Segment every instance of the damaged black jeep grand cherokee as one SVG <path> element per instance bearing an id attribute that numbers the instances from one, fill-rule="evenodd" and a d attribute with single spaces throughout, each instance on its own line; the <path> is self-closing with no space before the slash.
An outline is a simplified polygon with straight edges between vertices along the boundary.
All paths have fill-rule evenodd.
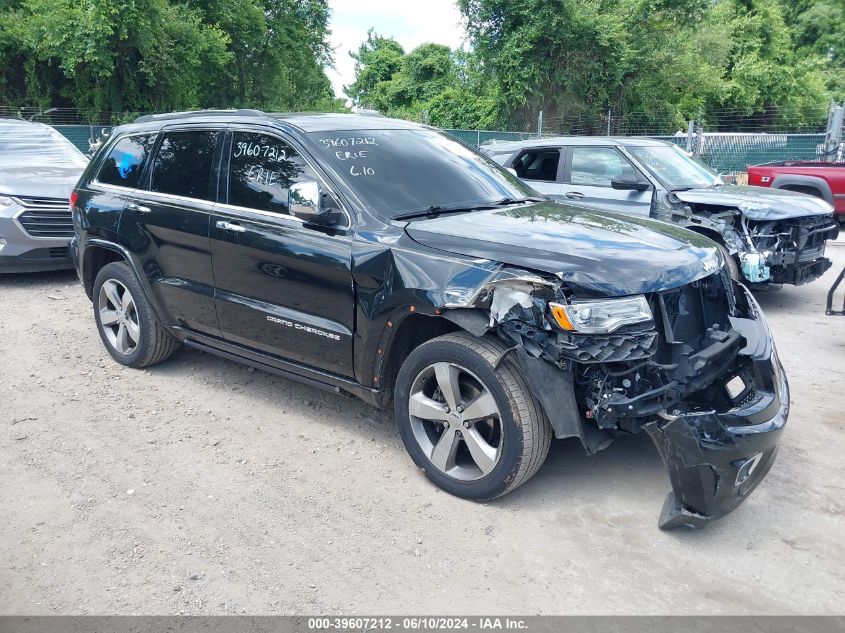
<path id="1" fill-rule="evenodd" d="M 752 491 L 771 466 L 789 407 L 788 387 L 766 321 L 748 290 L 732 281 L 711 240 L 652 219 L 595 211 L 545 200 L 490 160 L 435 130 L 407 122 L 353 115 L 268 115 L 254 110 L 147 116 L 117 129 L 91 162 L 72 196 L 75 261 L 105 347 L 117 362 L 137 368 L 163 361 L 180 343 L 307 383 L 354 395 L 381 407 L 393 406 L 402 438 L 412 458 L 434 483 L 450 493 L 475 500 L 497 498 L 527 481 L 542 465 L 553 435 L 579 438 L 588 454 L 604 449 L 616 437 L 647 431 L 667 465 L 672 485 L 659 522 L 661 527 L 699 526 L 730 511 Z"/>

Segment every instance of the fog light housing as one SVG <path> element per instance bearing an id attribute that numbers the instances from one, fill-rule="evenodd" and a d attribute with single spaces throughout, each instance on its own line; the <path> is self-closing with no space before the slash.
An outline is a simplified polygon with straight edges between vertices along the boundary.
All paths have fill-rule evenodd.
<path id="1" fill-rule="evenodd" d="M 733 463 L 734 466 L 738 466 L 738 472 L 736 477 L 735 484 L 738 487 L 750 478 L 762 459 L 763 453 L 759 453 L 746 460 L 739 460 Z"/>
<path id="2" fill-rule="evenodd" d="M 0 239 L 0 252 L 1 254 L 6 244 L 7 243 L 5 239 L 1 238 Z"/>

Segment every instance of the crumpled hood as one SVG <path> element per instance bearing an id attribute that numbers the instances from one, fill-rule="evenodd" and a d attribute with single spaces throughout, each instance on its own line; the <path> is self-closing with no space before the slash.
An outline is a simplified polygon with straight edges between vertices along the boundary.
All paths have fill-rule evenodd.
<path id="1" fill-rule="evenodd" d="M 71 192 L 85 168 L 84 166 L 48 165 L 36 165 L 31 164 L 12 166 L 3 162 L 0 166 L 0 194 L 68 199 Z"/>
<path id="2" fill-rule="evenodd" d="M 743 185 L 721 185 L 673 192 L 681 201 L 696 204 L 709 204 L 739 208 L 749 220 L 780 220 L 832 213 L 832 207 L 824 200 L 803 194 L 785 190 Z"/>
<path id="3" fill-rule="evenodd" d="M 575 290 L 589 295 L 618 296 L 660 291 L 677 287 L 716 272 L 719 261 L 713 243 L 708 239 L 679 227 L 650 219 L 590 210 L 580 206 L 544 202 L 492 210 L 442 216 L 438 218 L 413 221 L 405 229 L 411 238 L 423 245 L 461 255 L 491 260 L 514 266 L 555 274 Z"/>

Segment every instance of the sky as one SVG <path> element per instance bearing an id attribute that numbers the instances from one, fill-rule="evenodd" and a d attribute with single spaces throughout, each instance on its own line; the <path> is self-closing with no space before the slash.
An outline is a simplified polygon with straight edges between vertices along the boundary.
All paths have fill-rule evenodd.
<path id="1" fill-rule="evenodd" d="M 330 26 L 332 32 L 330 42 L 335 51 L 335 69 L 326 69 L 337 97 L 345 98 L 342 85 L 348 85 L 354 81 L 354 61 L 348 53 L 356 50 L 366 39 L 368 29 L 373 27 L 380 35 L 396 39 L 408 52 L 422 43 L 433 42 L 455 48 L 462 45 L 465 35 L 461 22 L 461 17 L 454 0 L 329 0 L 332 11 Z"/>

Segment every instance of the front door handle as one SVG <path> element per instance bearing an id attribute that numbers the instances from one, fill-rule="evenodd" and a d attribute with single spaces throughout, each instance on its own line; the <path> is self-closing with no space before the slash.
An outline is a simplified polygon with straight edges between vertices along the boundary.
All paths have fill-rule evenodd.
<path id="1" fill-rule="evenodd" d="M 134 203 L 129 203 L 126 208 L 131 211 L 136 212 L 140 214 L 150 214 L 152 210 L 148 207 Z"/>
<path id="2" fill-rule="evenodd" d="M 216 228 L 227 231 L 237 233 L 242 233 L 246 231 L 244 227 L 238 224 L 225 221 L 216 221 Z"/>
<path id="3" fill-rule="evenodd" d="M 564 194 L 564 197 L 574 200 L 579 200 L 584 198 L 585 194 L 580 192 L 574 191 L 569 191 Z"/>

